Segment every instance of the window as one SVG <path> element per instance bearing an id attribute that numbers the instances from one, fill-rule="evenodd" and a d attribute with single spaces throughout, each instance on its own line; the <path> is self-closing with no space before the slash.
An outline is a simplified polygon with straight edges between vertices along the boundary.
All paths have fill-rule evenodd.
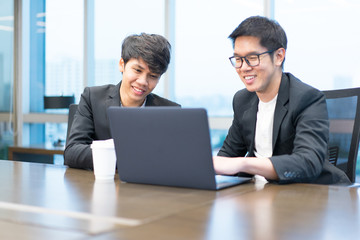
<path id="1" fill-rule="evenodd" d="M 233 1 L 199 0 L 195 1 L 189 0 L 182 0 L 175 3 L 176 16 L 175 25 L 175 99 L 185 107 L 205 107 L 210 116 L 232 116 L 232 99 L 236 91 L 244 87 L 236 72 L 227 58 L 233 55 L 232 41 L 227 38 L 231 32 L 247 17 L 253 15 L 261 15 L 263 12 L 263 0 L 249 1 Z"/>
<path id="2" fill-rule="evenodd" d="M 45 96 L 75 96 L 75 102 L 79 101 L 81 92 L 83 91 L 83 58 L 84 40 L 83 21 L 84 17 L 83 10 L 83 0 L 48 0 L 46 3 L 46 17 L 45 60 L 46 64 L 45 81 Z M 45 142 L 50 142 L 55 144 L 64 144 L 66 137 L 67 123 L 45 123 Z M 67 109 L 50 109 L 45 112 L 54 113 L 68 113 Z"/>
<path id="3" fill-rule="evenodd" d="M 13 87 L 14 79 L 13 72 L 14 74 L 13 62 L 14 60 L 13 55 L 14 47 L 13 49 L 14 35 L 14 1 L 0 1 L 0 159 L 7 159 L 7 146 L 12 145 L 13 141 L 12 120 L 13 98 Z"/>
<path id="4" fill-rule="evenodd" d="M 121 55 L 121 47 L 123 39 L 129 35 L 134 34 L 139 34 L 142 32 L 164 35 L 164 15 L 165 13 L 163 0 L 155 0 L 151 1 L 145 0 L 137 1 L 115 0 L 95 0 L 94 15 L 94 42 L 95 74 L 94 85 L 115 84 L 119 83 L 122 78 L 118 65 Z M 162 95 L 163 83 L 162 78 L 154 91 Z"/>
<path id="5" fill-rule="evenodd" d="M 233 113 L 232 108 L 232 99 L 236 91 L 245 87 L 227 58 L 233 55 L 232 41 L 227 38 L 233 30 L 247 17 L 253 15 L 261 15 L 263 12 L 263 0 L 249 1 L 233 1 L 199 0 L 195 1 L 189 0 L 182 0 L 180 1 L 175 1 L 175 43 L 174 48 L 175 70 L 175 85 L 174 83 L 175 100 L 180 103 L 183 107 L 202 107 L 206 108 L 210 117 L 231 117 Z M 214 118 L 210 118 L 211 136 L 211 140 L 214 154 L 216 154 L 227 134 L 228 122 L 220 120 L 221 130 L 212 125 Z"/>
<path id="6" fill-rule="evenodd" d="M 83 0 L 57 0 L 48 1 L 44 0 L 42 1 L 23 1 L 23 40 L 24 44 L 23 51 L 24 72 L 23 87 L 23 112 L 26 114 L 47 112 L 51 114 L 58 113 L 66 114 L 68 109 L 44 110 L 44 96 L 70 96 L 75 95 L 77 102 L 83 89 L 83 44 L 84 40 L 83 35 Z M 65 139 L 66 129 L 67 123 L 52 123 L 53 119 L 44 119 L 45 123 L 24 123 L 23 128 L 23 144 L 35 144 L 56 141 Z"/>
<path id="7" fill-rule="evenodd" d="M 349 0 L 339 1 L 325 0 L 315 1 L 307 0 L 301 1 L 277 0 L 275 7 L 275 17 L 286 31 L 288 39 L 288 45 L 287 58 L 285 62 L 285 71 L 291 72 L 303 81 L 322 90 L 356 87 L 360 85 L 359 62 L 355 56 L 360 55 L 360 50 L 357 46 L 360 41 L 360 29 L 353 24 L 360 22 L 360 17 L 358 13 L 360 6 L 360 2 L 356 0 Z"/>
<path id="8" fill-rule="evenodd" d="M 51 0 L 46 2 L 46 31 L 45 46 L 46 68 L 45 93 L 46 96 L 74 95 L 78 98 L 83 89 L 83 51 L 84 47 L 83 28 L 83 0 Z"/>

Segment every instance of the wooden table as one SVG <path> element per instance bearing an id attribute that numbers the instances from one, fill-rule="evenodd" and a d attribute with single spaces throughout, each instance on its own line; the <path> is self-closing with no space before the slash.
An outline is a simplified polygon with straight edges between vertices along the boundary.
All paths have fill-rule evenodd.
<path id="1" fill-rule="evenodd" d="M 9 146 L 8 149 L 8 156 L 9 160 L 22 161 L 28 162 L 47 163 L 54 163 L 54 155 L 58 154 L 59 155 L 63 155 L 64 151 L 64 146 L 54 146 L 50 144 L 37 144 L 39 145 L 19 146 Z"/>
<path id="2" fill-rule="evenodd" d="M 218 191 L 213 191 L 124 183 L 120 182 L 116 176 L 115 181 L 105 183 L 95 181 L 92 171 L 78 170 L 56 165 L 0 160 L 0 235 L 0 239 L 318 239 L 357 239 L 360 235 L 360 193 L 358 188 L 313 185 L 307 184 L 278 185 L 253 182 Z"/>

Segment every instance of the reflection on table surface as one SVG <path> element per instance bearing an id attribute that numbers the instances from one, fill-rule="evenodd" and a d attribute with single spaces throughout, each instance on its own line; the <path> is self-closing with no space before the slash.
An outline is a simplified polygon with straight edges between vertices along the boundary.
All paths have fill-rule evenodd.
<path id="1" fill-rule="evenodd" d="M 280 185 L 252 182 L 219 191 L 212 191 L 126 183 L 119 182 L 117 175 L 114 181 L 106 182 L 98 182 L 91 171 L 72 169 L 63 166 L 0 160 L 0 228 L 9 230 L 0 234 L 2 238 L 11 233 L 20 238 L 31 235 L 36 239 L 40 237 L 57 237 L 93 239 L 138 239 L 150 236 L 155 239 L 237 239 L 271 239 L 355 239 L 360 233 L 359 189 L 355 188 L 304 184 Z"/>

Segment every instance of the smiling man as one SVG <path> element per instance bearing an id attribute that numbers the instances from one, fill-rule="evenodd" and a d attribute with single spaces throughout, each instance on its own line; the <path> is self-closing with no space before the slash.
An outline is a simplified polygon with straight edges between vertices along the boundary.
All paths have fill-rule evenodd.
<path id="1" fill-rule="evenodd" d="M 111 138 L 110 130 L 108 121 L 107 110 L 110 106 L 133 107 L 160 106 L 180 106 L 180 105 L 158 96 L 152 93 L 152 92 L 157 85 L 162 74 L 166 72 L 170 59 L 170 51 L 171 47 L 168 41 L 160 35 L 143 33 L 139 35 L 132 35 L 123 40 L 121 58 L 119 62 L 119 69 L 122 74 L 122 81 L 116 85 L 109 85 L 90 87 L 86 87 L 81 96 L 77 111 L 75 115 L 66 146 L 64 154 L 64 164 L 74 168 L 93 169 L 92 152 L 90 146 L 93 140 L 105 140 Z"/>
<path id="2" fill-rule="evenodd" d="M 265 17 L 255 16 L 244 20 L 228 37 L 233 41 L 234 55 L 229 59 L 246 88 L 237 92 L 234 97 L 233 101 L 234 119 L 223 145 L 218 154 L 214 159 L 214 168 L 218 174 L 246 174 L 262 176 L 269 181 L 281 183 L 293 183 L 297 182 L 327 184 L 351 184 L 344 172 L 330 164 L 327 158 L 329 127 L 327 110 L 325 98 L 322 92 L 302 82 L 291 74 L 283 72 L 283 67 L 287 45 L 287 37 L 281 26 L 276 22 Z"/>

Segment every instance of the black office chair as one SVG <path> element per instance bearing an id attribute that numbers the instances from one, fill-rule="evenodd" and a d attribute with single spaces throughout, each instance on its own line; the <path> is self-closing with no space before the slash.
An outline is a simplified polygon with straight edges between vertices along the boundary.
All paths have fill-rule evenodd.
<path id="1" fill-rule="evenodd" d="M 68 123 L 67 130 L 66 143 L 67 143 L 70 132 L 70 131 L 74 117 L 77 110 L 78 106 L 77 104 L 70 104 L 69 108 L 68 117 Z"/>
<path id="2" fill-rule="evenodd" d="M 71 104 L 74 104 L 75 98 L 74 96 L 44 96 L 44 109 L 64 109 L 68 108 Z"/>
<path id="3" fill-rule="evenodd" d="M 329 147 L 329 160 L 337 167 L 344 171 L 353 184 L 355 182 L 357 158 L 359 147 L 360 125 L 360 88 L 351 88 L 349 89 L 331 90 L 323 91 L 325 95 L 327 103 L 330 124 Z"/>

